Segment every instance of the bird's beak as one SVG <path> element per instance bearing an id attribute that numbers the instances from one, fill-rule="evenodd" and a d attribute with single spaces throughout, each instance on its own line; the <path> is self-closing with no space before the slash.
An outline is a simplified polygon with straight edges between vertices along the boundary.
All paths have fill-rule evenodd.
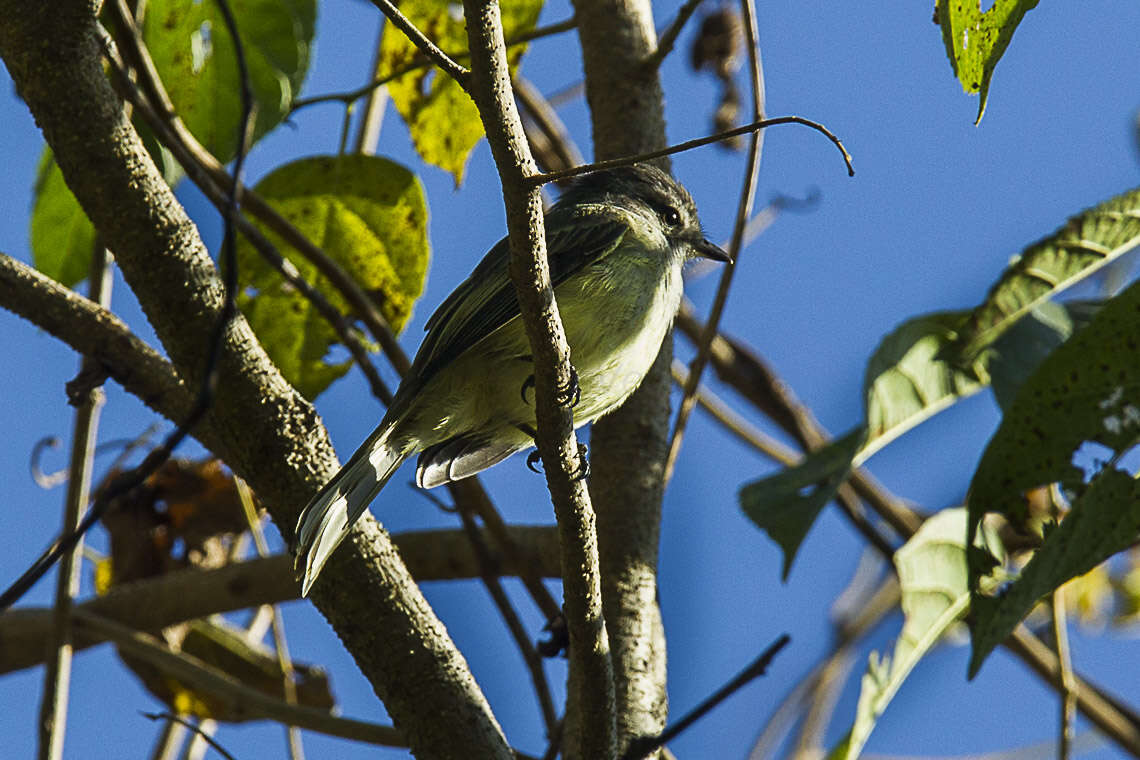
<path id="1" fill-rule="evenodd" d="M 696 254 L 702 257 L 725 263 L 732 263 L 732 259 L 730 255 L 718 246 L 704 238 L 700 238 L 691 245 Z"/>

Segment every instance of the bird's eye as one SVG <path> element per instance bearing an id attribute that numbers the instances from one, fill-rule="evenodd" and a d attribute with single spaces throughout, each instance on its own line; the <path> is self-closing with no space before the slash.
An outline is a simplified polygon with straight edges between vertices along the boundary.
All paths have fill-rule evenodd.
<path id="1" fill-rule="evenodd" d="M 681 213 L 676 209 L 671 207 L 667 207 L 662 210 L 661 215 L 662 220 L 669 226 L 674 227 L 680 226 L 681 222 Z"/>

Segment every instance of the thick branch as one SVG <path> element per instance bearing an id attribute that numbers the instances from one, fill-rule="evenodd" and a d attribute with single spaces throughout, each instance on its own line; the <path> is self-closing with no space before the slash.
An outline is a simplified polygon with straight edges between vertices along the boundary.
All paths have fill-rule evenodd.
<path id="1" fill-rule="evenodd" d="M 284 554 L 232 564 L 209 571 L 186 569 L 116 587 L 108 593 L 77 605 L 76 609 L 141 630 L 155 630 L 204 616 L 299 599 L 299 586 L 292 576 L 292 558 Z M 482 572 L 464 530 L 409 532 L 392 537 L 418 582 L 475 578 Z M 0 674 L 42 664 L 46 652 L 43 644 L 52 623 L 50 609 L 21 609 L 0 615 Z M 514 526 L 510 533 L 528 563 L 533 563 L 546 578 L 558 578 L 557 535 L 553 526 Z M 507 557 L 494 552 L 490 559 L 504 576 L 517 574 L 519 567 Z M 91 636 L 73 642 L 77 650 L 100 643 L 103 639 Z M 493 553 L 496 545 L 483 536 L 485 542 Z"/>
<path id="2" fill-rule="evenodd" d="M 568 345 L 552 288 L 547 260 L 541 196 L 537 186 L 528 186 L 526 179 L 539 173 L 528 146 L 511 87 L 499 7 L 495 0 L 464 0 L 472 67 L 471 92 L 478 108 L 503 185 L 511 249 L 511 271 L 534 363 L 538 450 L 542 457 L 559 526 L 566 616 L 570 637 L 570 691 L 585 716 L 577 728 L 566 733 L 566 757 L 603 759 L 614 756 L 614 709 L 612 667 L 602 608 L 595 519 L 586 485 L 580 474 L 585 465 L 573 431 L 573 413 L 568 397 L 559 402 L 560 390 L 570 388 L 573 382 Z"/>
<path id="3" fill-rule="evenodd" d="M 591 484 L 597 511 L 605 615 L 613 651 L 619 748 L 625 748 L 634 737 L 657 735 L 664 729 L 667 715 L 665 635 L 657 602 L 657 566 L 664 465 L 667 449 L 672 338 L 667 337 L 647 378 L 621 408 L 594 424 L 592 433 L 593 465 Z M 584 61 L 587 97 L 591 113 L 596 160 L 640 153 L 665 146 L 662 93 L 656 70 L 642 64 L 656 47 L 651 5 L 647 0 L 574 0 Z M 666 158 L 657 164 L 667 168 Z"/>
<path id="4" fill-rule="evenodd" d="M 102 69 L 94 2 L 26 3 L 0 0 L 0 52 L 19 91 L 42 129 L 69 186 L 111 251 L 181 376 L 197 381 L 204 373 L 208 335 L 218 322 L 223 296 L 216 272 L 195 227 L 162 179 L 111 90 Z M 361 520 L 351 543 L 355 550 L 342 550 L 326 570 L 329 581 L 319 588 L 315 598 L 417 754 L 435 757 L 469 757 L 473 749 L 486 757 L 508 757 L 507 745 L 464 661 L 410 577 L 387 536 L 373 520 Z M 263 352 L 243 318 L 228 327 L 221 348 L 216 402 L 203 425 L 212 429 L 213 449 L 260 494 L 283 533 L 290 535 L 299 509 L 338 466 L 325 432 L 311 406 L 287 384 Z"/>

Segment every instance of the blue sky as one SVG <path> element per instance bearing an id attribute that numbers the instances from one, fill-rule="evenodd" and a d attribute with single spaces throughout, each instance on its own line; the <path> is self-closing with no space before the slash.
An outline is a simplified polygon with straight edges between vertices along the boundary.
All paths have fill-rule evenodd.
<path id="1" fill-rule="evenodd" d="M 823 122 L 845 141 L 858 171 L 850 180 L 833 148 L 815 132 L 785 125 L 766 137 L 758 198 L 819 190 L 823 202 L 810 214 L 786 214 L 743 254 L 723 326 L 763 354 L 830 431 L 840 433 L 860 422 L 864 362 L 885 333 L 913 315 L 976 305 L 1012 255 L 1082 209 L 1138 185 L 1136 118 L 1140 94 L 1134 30 L 1140 29 L 1140 4 L 1091 0 L 1078 4 L 1045 3 L 1028 14 L 994 76 L 986 118 L 975 128 L 976 98 L 964 96 L 949 67 L 929 3 L 835 5 L 762 3 L 758 10 L 770 115 L 796 114 Z M 782 632 L 793 638 L 766 678 L 753 683 L 673 745 L 679 757 L 745 758 L 759 728 L 782 696 L 830 646 L 829 603 L 846 584 L 864 548 L 844 521 L 829 509 L 807 538 L 787 583 L 780 583 L 780 552 L 739 512 L 736 490 L 773 467 L 697 413 L 666 497 L 660 595 L 668 635 L 671 710 L 678 716 L 729 678 Z M 897 755 L 965 755 L 1030 745 L 1056 736 L 1057 701 L 1050 690 L 999 651 L 971 684 L 965 681 L 967 648 L 943 646 L 919 666 L 879 724 L 867 752 Z M 6 583 L 25 568 L 55 534 L 63 491 L 40 491 L 26 473 L 30 448 L 44 435 L 68 436 L 72 417 L 62 391 L 78 360 L 55 339 L 0 311 L 2 405 L 0 581 Z M 401 343 L 412 353 L 428 315 L 504 231 L 501 197 L 486 144 L 475 149 L 462 189 L 441 171 L 417 163 L 403 124 L 389 108 L 379 151 L 421 173 L 430 206 L 433 259 L 425 294 Z M 925 511 L 957 505 L 998 416 L 990 394 L 980 394 L 900 439 L 872 459 L 868 468 L 887 486 Z M 545 747 L 522 665 L 480 584 L 428 585 L 428 596 L 465 654 L 513 744 L 536 755 Z M 67 757 L 144 756 L 157 730 L 137 713 L 157 706 L 104 646 L 75 660 Z M 27 261 L 27 212 L 42 139 L 4 73 L 0 85 L 6 179 L 0 186 L 0 250 Z M 334 0 L 321 4 L 316 57 L 304 94 L 348 89 L 363 81 L 378 26 L 378 13 L 365 3 Z M 294 658 L 326 665 L 345 716 L 384 721 L 383 710 L 320 616 L 305 602 L 284 606 Z M 693 192 L 711 239 L 729 237 L 744 158 L 711 146 L 674 158 L 674 173 Z M 691 28 L 663 69 L 669 139 L 676 142 L 706 134 L 718 91 L 713 78 L 686 69 Z M 341 113 L 335 105 L 308 109 L 257 145 L 248 164 L 253 180 L 291 158 L 336 151 Z M 1130 632 L 1109 631 L 1098 637 L 1076 635 L 1073 656 L 1083 674 L 1136 704 L 1139 661 Z M 317 400 L 342 458 L 359 444 L 383 413 L 354 373 Z M 32 756 L 41 677 L 39 670 L 0 677 L 0 734 L 13 758 Z M 543 480 L 527 472 L 520 455 L 490 472 L 485 480 L 508 520 L 536 523 L 552 520 Z M 546 93 L 576 82 L 581 75 L 573 34 L 534 44 L 522 69 Z M 372 509 L 392 531 L 451 524 L 396 477 Z M 218 739 L 242 760 L 283 756 L 282 733 L 273 725 L 224 726 Z M 99 439 L 134 436 L 152 419 L 138 403 L 110 385 Z M 307 733 L 309 757 L 405 757 Z M 213 248 L 220 237 L 216 215 L 191 187 L 179 192 Z M 559 112 L 585 154 L 590 152 L 588 114 L 580 101 Z M 113 305 L 148 341 L 154 339 L 122 281 L 117 280 Z M 854 709 L 855 685 L 847 686 L 825 743 L 837 740 Z M 712 276 L 690 282 L 689 296 L 706 308 L 716 284 Z M 900 623 L 892 618 L 870 637 L 874 648 L 888 647 Z M 570 16 L 568 2 L 549 2 L 543 24 Z M 537 635 L 543 621 L 517 593 L 526 624 Z M 53 584 L 44 581 L 23 602 L 47 604 Z M 660 28 L 680 3 L 654 6 Z M 564 680 L 564 664 L 548 665 L 552 683 Z M 1112 747 L 1101 747 L 1087 757 L 1124 757 Z"/>

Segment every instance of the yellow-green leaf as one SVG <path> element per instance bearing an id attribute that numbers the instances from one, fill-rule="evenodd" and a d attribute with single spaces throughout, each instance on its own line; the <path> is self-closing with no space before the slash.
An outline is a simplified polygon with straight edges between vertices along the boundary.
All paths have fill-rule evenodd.
<path id="1" fill-rule="evenodd" d="M 989 87 L 995 67 L 1008 45 L 1016 28 L 1026 13 L 1037 5 L 1038 0 L 995 0 L 990 8 L 982 13 L 979 0 L 937 0 L 937 17 L 942 29 L 945 46 L 956 75 L 967 93 L 981 95 L 976 123 L 980 122 L 986 107 Z"/>
<path id="2" fill-rule="evenodd" d="M 257 192 L 344 269 L 381 303 L 381 311 L 396 332 L 403 328 L 422 289 L 429 255 L 426 200 L 418 179 L 407 168 L 381 157 L 353 156 L 304 158 L 275 170 L 256 186 Z M 290 382 L 311 399 L 350 368 L 351 360 L 330 364 L 326 357 L 339 338 L 306 298 L 296 292 L 243 239 L 238 248 L 241 281 L 244 289 L 238 302 L 264 346 Z M 265 232 L 292 261 L 306 280 L 321 290 L 338 309 L 347 310 L 346 302 L 311 264 L 269 231 Z"/>
<path id="3" fill-rule="evenodd" d="M 85 279 L 88 273 L 95 239 L 94 227 L 67 186 L 50 150 L 45 148 L 40 164 L 34 195 L 34 202 L 30 226 L 30 238 L 33 262 L 39 271 L 69 287 Z"/>
<path id="4" fill-rule="evenodd" d="M 462 181 L 469 153 L 484 134 L 475 104 L 453 79 L 435 68 L 420 68 L 392 81 L 388 86 L 392 102 L 407 124 L 416 150 L 424 161 L 450 172 L 454 176 L 457 187 Z M 467 39 L 461 4 L 439 0 L 402 0 L 400 11 L 435 44 L 454 58 L 466 59 Z M 402 31 L 388 23 L 384 28 L 381 50 L 380 77 L 397 72 L 421 60 L 418 50 Z M 519 0 L 500 5 L 506 39 L 516 37 L 534 28 L 542 8 L 542 0 Z M 517 45 L 508 48 L 508 61 L 513 74 L 527 46 Z"/>

